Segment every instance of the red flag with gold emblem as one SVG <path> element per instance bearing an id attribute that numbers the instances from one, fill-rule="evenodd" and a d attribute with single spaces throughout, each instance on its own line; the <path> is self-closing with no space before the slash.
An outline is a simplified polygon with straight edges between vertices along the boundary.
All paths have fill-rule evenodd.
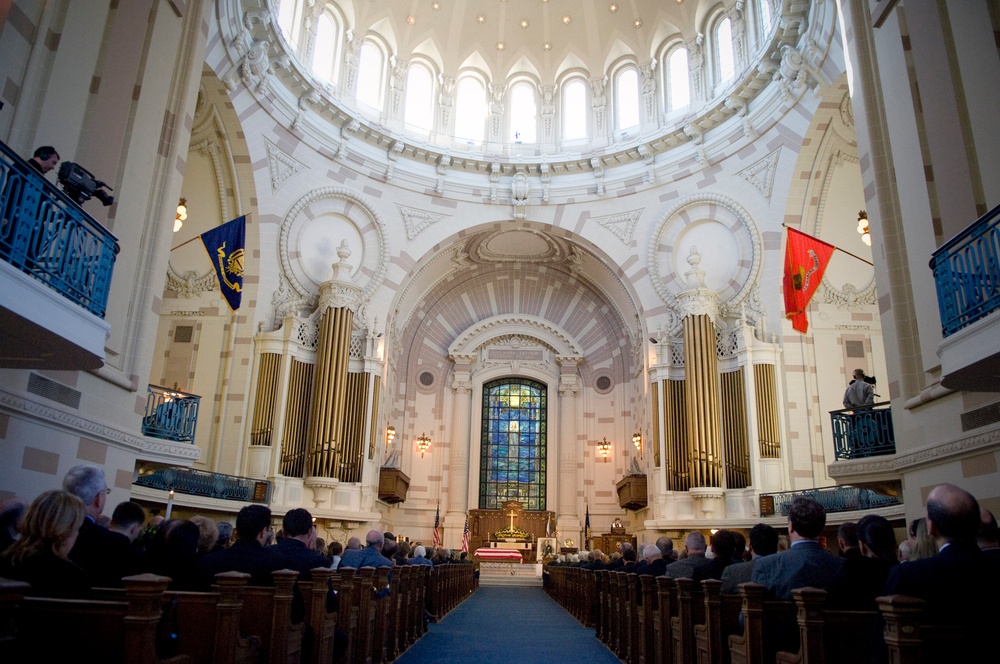
<path id="1" fill-rule="evenodd" d="M 786 317 L 792 321 L 793 329 L 805 334 L 809 326 L 805 312 L 809 302 L 819 285 L 832 254 L 836 247 L 811 236 L 789 228 L 787 240 L 785 266 L 783 283 Z"/>

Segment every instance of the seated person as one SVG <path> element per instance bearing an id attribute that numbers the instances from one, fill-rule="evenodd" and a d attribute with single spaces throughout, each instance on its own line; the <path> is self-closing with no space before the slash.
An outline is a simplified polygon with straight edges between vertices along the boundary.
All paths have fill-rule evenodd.
<path id="1" fill-rule="evenodd" d="M 215 574 L 230 571 L 235 571 L 250 574 L 249 585 L 266 586 L 272 585 L 271 571 L 275 569 L 274 564 L 275 556 L 263 545 L 271 536 L 271 510 L 264 505 L 248 505 L 241 509 L 236 518 L 236 541 L 226 549 L 210 553 L 200 558 L 197 566 L 202 585 L 207 588 L 213 583 Z"/>
<path id="2" fill-rule="evenodd" d="M 303 508 L 295 508 L 284 515 L 282 527 L 284 537 L 273 547 L 269 547 L 269 552 L 276 557 L 273 569 L 290 569 L 300 572 L 300 578 L 308 578 L 310 571 L 315 568 L 328 567 L 329 563 L 323 554 L 315 550 L 316 530 L 310 513 Z"/>
<path id="3" fill-rule="evenodd" d="M 81 567 L 69 560 L 68 555 L 75 543 L 85 515 L 84 503 L 77 497 L 65 491 L 47 491 L 38 496 L 27 509 L 21 525 L 22 536 L 0 559 L 0 576 L 31 583 L 30 595 L 70 598 L 81 598 L 89 595 L 91 588 L 87 575 Z"/>
<path id="4" fill-rule="evenodd" d="M 191 521 L 182 519 L 171 519 L 163 523 L 154 536 L 147 551 L 146 569 L 150 572 L 171 578 L 170 589 L 187 591 L 200 590 L 204 588 L 197 571 L 197 562 L 200 533 L 198 526 Z"/>

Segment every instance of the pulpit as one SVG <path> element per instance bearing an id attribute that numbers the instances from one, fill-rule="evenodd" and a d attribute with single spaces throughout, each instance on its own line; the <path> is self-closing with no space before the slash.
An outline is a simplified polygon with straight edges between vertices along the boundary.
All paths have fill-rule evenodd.
<path id="1" fill-rule="evenodd" d="M 618 482 L 616 485 L 620 508 L 631 510 L 637 510 L 647 507 L 647 478 L 645 474 L 640 475 L 630 474 Z"/>

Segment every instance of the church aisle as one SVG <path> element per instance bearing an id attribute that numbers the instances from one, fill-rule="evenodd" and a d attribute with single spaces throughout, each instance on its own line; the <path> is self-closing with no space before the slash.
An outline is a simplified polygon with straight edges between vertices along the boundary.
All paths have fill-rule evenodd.
<path id="1" fill-rule="evenodd" d="M 619 661 L 596 637 L 593 629 L 583 627 L 539 588 L 481 586 L 470 598 L 462 603 L 439 623 L 430 623 L 427 633 L 397 660 L 397 664 L 446 663 L 453 662 L 485 664 L 505 664 L 509 662 L 586 662 L 590 664 L 615 663 Z"/>

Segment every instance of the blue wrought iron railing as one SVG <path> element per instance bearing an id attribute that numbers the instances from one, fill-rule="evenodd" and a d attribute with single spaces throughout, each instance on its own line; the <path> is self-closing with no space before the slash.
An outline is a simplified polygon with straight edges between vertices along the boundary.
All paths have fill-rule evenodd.
<path id="1" fill-rule="evenodd" d="M 142 422 L 143 434 L 156 438 L 184 442 L 193 442 L 195 435 L 201 396 L 181 392 L 173 389 L 149 385 L 145 413 Z"/>
<path id="2" fill-rule="evenodd" d="M 0 259 L 41 281 L 67 298 L 103 318 L 105 314 L 115 257 L 119 250 L 117 238 L 82 210 L 78 204 L 57 188 L 4 144 L 0 142 Z"/>
<path id="3" fill-rule="evenodd" d="M 134 481 L 135 485 L 168 491 L 172 490 L 181 494 L 203 496 L 218 499 L 265 504 L 269 504 L 271 496 L 271 483 L 265 480 L 214 473 L 187 468 L 163 468 L 141 475 Z"/>
<path id="4" fill-rule="evenodd" d="M 802 496 L 808 496 L 820 502 L 828 513 L 863 510 L 902 504 L 897 497 L 881 494 L 869 489 L 850 486 L 838 486 L 834 487 L 766 494 L 761 494 L 760 499 L 761 516 L 787 515 L 795 498 Z"/>
<path id="5" fill-rule="evenodd" d="M 935 279 L 943 336 L 947 337 L 1000 308 L 1000 205 L 986 214 L 934 252 L 930 264 Z"/>
<path id="6" fill-rule="evenodd" d="M 856 409 L 844 409 L 830 412 L 832 424 L 835 456 L 837 460 L 845 460 L 895 454 L 894 432 L 890 402 L 882 402 L 866 408 Z"/>

